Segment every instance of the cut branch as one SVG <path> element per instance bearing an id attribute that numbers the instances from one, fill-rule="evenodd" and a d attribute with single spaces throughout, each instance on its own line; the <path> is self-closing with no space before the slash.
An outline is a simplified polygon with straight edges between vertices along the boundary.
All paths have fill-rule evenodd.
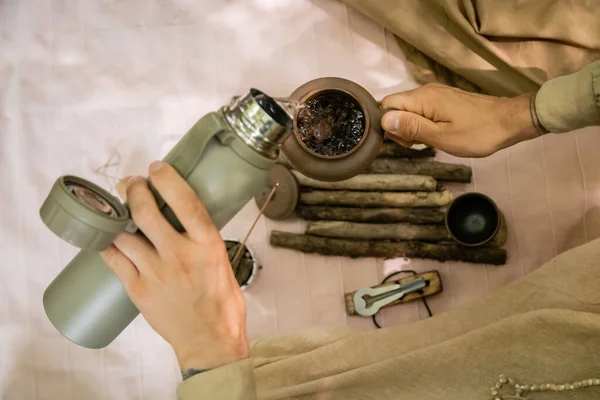
<path id="1" fill-rule="evenodd" d="M 451 236 L 444 225 L 428 225 L 398 224 L 379 224 L 361 223 L 338 221 L 317 221 L 309 224 L 306 233 L 310 235 L 338 238 L 367 239 L 402 240 L 415 240 L 432 241 L 451 240 Z"/>
<path id="2" fill-rule="evenodd" d="M 402 175 L 370 174 L 358 175 L 350 179 L 337 182 L 323 182 L 307 177 L 299 172 L 293 170 L 292 172 L 300 185 L 313 188 L 335 190 L 356 190 L 360 191 L 369 190 L 398 191 L 435 191 L 437 187 L 437 182 L 433 177 L 418 175 Z"/>
<path id="3" fill-rule="evenodd" d="M 320 206 L 299 205 L 296 211 L 297 215 L 302 218 L 308 220 L 352 221 L 355 222 L 378 222 L 382 223 L 405 222 L 416 224 L 430 224 L 443 223 L 445 216 L 445 209 L 439 208 L 363 208 Z"/>
<path id="4" fill-rule="evenodd" d="M 433 161 L 411 160 L 388 158 L 378 158 L 366 169 L 365 173 L 378 174 L 393 174 L 416 175 L 424 175 L 433 177 L 433 178 L 445 181 L 464 182 L 471 182 L 472 173 L 471 168 L 465 165 L 444 163 Z"/>
<path id="5" fill-rule="evenodd" d="M 435 156 L 435 149 L 430 147 L 426 148 L 422 150 L 417 150 L 409 148 L 404 147 L 392 141 L 384 141 L 379 154 L 378 157 L 385 158 L 389 157 L 392 158 L 427 158 Z"/>
<path id="6" fill-rule="evenodd" d="M 299 201 L 304 204 L 323 205 L 338 205 L 368 207 L 437 207 L 449 205 L 453 197 L 450 191 L 445 190 L 440 192 L 365 192 L 343 191 L 314 191 L 302 193 Z"/>
<path id="7" fill-rule="evenodd" d="M 466 248 L 462 246 L 451 244 L 434 244 L 414 241 L 392 242 L 367 240 L 334 239 L 307 235 L 273 231 L 270 238 L 270 242 L 273 246 L 297 250 L 307 253 L 316 253 L 324 255 L 358 257 L 373 257 L 394 258 L 401 257 L 435 259 L 441 261 L 460 261 L 474 263 L 500 265 L 506 263 L 507 255 L 505 249 L 489 248 Z"/>

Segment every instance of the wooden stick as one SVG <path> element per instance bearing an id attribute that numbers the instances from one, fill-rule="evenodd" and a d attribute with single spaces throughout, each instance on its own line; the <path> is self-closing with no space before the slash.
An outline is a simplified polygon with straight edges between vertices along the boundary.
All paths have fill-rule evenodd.
<path id="1" fill-rule="evenodd" d="M 365 222 L 377 222 L 382 223 L 405 222 L 415 224 L 440 224 L 444 223 L 445 213 L 445 209 L 441 208 L 362 208 L 321 206 L 299 205 L 296 210 L 296 214 L 301 218 L 308 220 L 325 220 L 342 221 Z"/>
<path id="2" fill-rule="evenodd" d="M 383 158 L 427 158 L 435 156 L 435 149 L 430 147 L 426 148 L 422 150 L 417 150 L 409 148 L 404 147 L 392 141 L 385 140 L 383 144 L 378 157 Z"/>
<path id="3" fill-rule="evenodd" d="M 423 175 L 430 176 L 438 180 L 460 182 L 470 182 L 472 174 L 471 168 L 465 165 L 444 163 L 434 161 L 410 160 L 391 158 L 378 158 L 366 169 L 365 173 L 378 174 L 395 174 L 418 175 Z"/>
<path id="4" fill-rule="evenodd" d="M 453 197 L 450 191 L 445 190 L 440 192 L 366 192 L 344 191 L 314 191 L 301 193 L 300 199 L 300 203 L 304 204 L 323 205 L 339 205 L 369 207 L 437 207 L 449 205 Z"/>
<path id="5" fill-rule="evenodd" d="M 306 233 L 312 235 L 318 236 L 339 238 L 370 239 L 407 240 L 419 240 L 430 241 L 451 240 L 451 236 L 444 225 L 417 225 L 401 223 L 397 224 L 381 224 L 361 223 L 338 221 L 317 221 L 309 224 Z"/>
<path id="6" fill-rule="evenodd" d="M 234 270 L 238 268 L 237 264 L 242 256 L 244 247 L 246 242 L 256 225 L 258 221 L 262 215 L 265 209 L 271 200 L 279 186 L 279 182 L 277 182 L 272 189 L 264 203 L 250 228 L 245 237 L 241 243 L 231 263 L 234 268 Z"/>
<path id="7" fill-rule="evenodd" d="M 489 248 L 466 248 L 462 246 L 451 244 L 445 245 L 411 241 L 392 242 L 369 240 L 334 239 L 307 235 L 273 231 L 270 238 L 270 242 L 272 246 L 298 250 L 307 253 L 316 253 L 324 255 L 359 257 L 373 257 L 394 258 L 401 257 L 435 259 L 441 261 L 453 260 L 474 263 L 500 265 L 506 263 L 507 255 L 505 249 Z"/>
<path id="8" fill-rule="evenodd" d="M 237 273 L 239 269 L 239 263 L 238 261 L 235 265 L 233 262 L 235 259 L 237 255 L 239 248 L 242 247 L 240 243 L 236 243 L 229 248 L 227 250 L 228 256 L 228 260 L 230 260 L 230 263 L 232 267 L 235 276 Z"/>
<path id="9" fill-rule="evenodd" d="M 371 174 L 359 175 L 347 180 L 336 182 L 323 182 L 309 178 L 297 171 L 291 170 L 300 186 L 322 189 L 333 190 L 356 190 L 360 191 L 369 190 L 398 191 L 435 191 L 437 187 L 437 181 L 432 177 L 416 175 L 399 175 Z"/>

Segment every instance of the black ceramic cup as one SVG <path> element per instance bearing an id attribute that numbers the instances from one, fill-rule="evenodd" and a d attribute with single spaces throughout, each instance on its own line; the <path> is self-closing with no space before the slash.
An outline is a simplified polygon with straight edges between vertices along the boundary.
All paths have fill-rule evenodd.
<path id="1" fill-rule="evenodd" d="M 445 223 L 448 230 L 453 239 L 459 243 L 466 246 L 480 246 L 492 240 L 500 228 L 501 220 L 501 213 L 494 201 L 487 196 L 481 193 L 471 192 L 459 196 L 452 202 L 447 211 L 445 218 Z"/>

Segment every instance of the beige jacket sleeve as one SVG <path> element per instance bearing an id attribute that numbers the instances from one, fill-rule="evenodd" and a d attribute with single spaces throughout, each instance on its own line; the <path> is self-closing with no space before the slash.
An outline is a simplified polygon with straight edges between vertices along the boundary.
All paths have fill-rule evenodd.
<path id="1" fill-rule="evenodd" d="M 535 104 L 537 115 L 540 122 L 549 132 L 557 133 L 566 132 L 587 126 L 600 125 L 600 61 L 596 61 L 580 71 L 572 74 L 554 78 L 544 83 L 537 93 Z"/>
<path id="2" fill-rule="evenodd" d="M 195 375 L 187 379 L 178 387 L 177 394 L 179 400 L 219 399 L 236 400 L 256 400 L 256 392 L 253 361 L 252 359 L 246 359 L 234 363 L 225 365 L 216 369 Z"/>

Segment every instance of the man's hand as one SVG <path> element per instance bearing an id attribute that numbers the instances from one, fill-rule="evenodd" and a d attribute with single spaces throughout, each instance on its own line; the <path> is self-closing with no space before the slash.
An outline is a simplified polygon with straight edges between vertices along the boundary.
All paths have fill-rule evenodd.
<path id="1" fill-rule="evenodd" d="M 178 233 L 161 214 L 146 181 L 143 177 L 130 178 L 127 185 L 127 197 L 133 219 L 145 236 L 139 234 L 123 233 L 118 236 L 111 247 L 102 253 L 102 257 L 119 278 L 131 299 L 154 329 L 173 347 L 182 370 L 191 369 L 210 369 L 248 357 L 249 351 L 245 328 L 245 304 L 243 295 L 231 269 L 224 243 L 201 202 L 188 184 L 171 166 L 162 162 L 154 162 L 150 167 L 149 175 L 151 182 L 174 212 L 186 230 L 185 234 Z"/>
<path id="2" fill-rule="evenodd" d="M 430 84 L 420 88 L 395 94 L 385 97 L 382 102 L 382 107 L 387 110 L 382 119 L 383 129 L 388 133 L 388 137 L 402 145 L 409 147 L 414 144 L 423 143 L 454 155 L 464 157 L 483 157 L 522 141 L 534 138 L 540 135 L 531 119 L 530 106 L 533 94 L 528 94 L 513 98 L 495 97 L 470 93 L 454 88 L 438 84 Z"/>

